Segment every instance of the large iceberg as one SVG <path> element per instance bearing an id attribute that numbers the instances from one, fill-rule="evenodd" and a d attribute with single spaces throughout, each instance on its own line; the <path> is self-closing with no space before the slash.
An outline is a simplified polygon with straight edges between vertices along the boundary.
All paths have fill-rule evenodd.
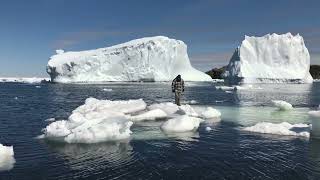
<path id="1" fill-rule="evenodd" d="M 187 46 L 184 42 L 166 37 L 160 36 L 155 37 L 151 37 L 133 40 L 125 43 L 109 47 L 92 50 L 75 52 L 65 52 L 62 50 L 56 50 L 57 54 L 52 56 L 49 61 L 47 67 L 47 71 L 53 82 L 67 83 L 74 82 L 87 82 L 120 81 L 170 81 L 180 73 L 185 81 L 211 81 L 210 76 L 193 68 L 190 63 L 187 52 Z"/>
<path id="2" fill-rule="evenodd" d="M 309 72 L 310 64 L 310 55 L 304 43 L 303 37 L 298 34 L 294 36 L 290 33 L 280 35 L 273 33 L 275 34 L 268 34 L 262 37 L 254 37 L 246 36 L 239 47 L 235 51 L 227 67 L 225 74 L 225 81 L 232 84 L 243 83 L 312 83 L 313 80 Z"/>

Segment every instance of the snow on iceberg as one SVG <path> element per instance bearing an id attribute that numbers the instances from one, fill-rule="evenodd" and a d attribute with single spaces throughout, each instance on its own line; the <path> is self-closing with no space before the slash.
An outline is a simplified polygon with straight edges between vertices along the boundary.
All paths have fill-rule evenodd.
<path id="1" fill-rule="evenodd" d="M 279 100 L 273 100 L 272 102 L 274 106 L 278 107 L 280 111 L 281 110 L 282 111 L 289 110 L 293 109 L 292 105 L 289 103 L 285 101 Z"/>
<path id="2" fill-rule="evenodd" d="M 248 127 L 243 128 L 243 130 L 253 132 L 267 134 L 281 135 L 288 136 L 296 136 L 309 137 L 311 128 L 309 125 L 305 124 L 292 124 L 285 122 L 284 122 L 277 124 L 265 122 L 260 122 L 262 123 L 257 123 L 256 125 Z"/>
<path id="3" fill-rule="evenodd" d="M 13 168 L 15 162 L 14 155 L 14 151 L 12 146 L 5 146 L 1 144 L 0 145 L 0 171 L 5 171 L 9 170 Z"/>
<path id="4" fill-rule="evenodd" d="M 161 103 L 153 104 L 149 106 L 148 107 L 149 110 L 160 109 L 164 111 L 167 115 L 171 115 L 175 113 L 179 110 L 179 106 L 178 106 L 175 104 L 171 102 L 163 102 L 165 103 Z"/>
<path id="5" fill-rule="evenodd" d="M 134 113 L 146 109 L 146 103 L 141 99 L 135 100 L 121 101 L 99 100 L 92 98 L 88 98 L 84 105 L 80 106 L 74 110 L 67 120 L 56 121 L 48 125 L 43 131 L 44 134 L 40 137 L 57 140 L 61 140 L 70 143 L 93 143 L 105 141 L 113 141 L 118 140 L 125 139 L 129 138 L 131 133 L 130 128 L 132 126 L 133 122 L 129 120 L 130 115 L 127 114 Z"/>
<path id="6" fill-rule="evenodd" d="M 151 110 L 141 114 L 135 116 L 131 116 L 131 120 L 135 122 L 136 121 L 153 120 L 159 119 L 163 119 L 167 117 L 167 113 L 160 109 L 155 109 Z"/>
<path id="7" fill-rule="evenodd" d="M 289 83 L 291 82 L 296 83 L 312 83 L 313 80 L 309 72 L 310 66 L 310 55 L 304 43 L 303 37 L 298 34 L 294 36 L 290 33 L 280 35 L 273 33 L 275 34 L 268 34 L 262 37 L 254 37 L 246 36 L 239 47 L 235 51 L 226 69 L 225 75 L 225 82 L 228 82 L 232 84 L 245 83 L 278 83 L 282 82 Z"/>
<path id="8" fill-rule="evenodd" d="M 190 63 L 187 52 L 187 46 L 184 42 L 166 37 L 160 36 L 151 37 L 133 40 L 125 43 L 109 47 L 92 50 L 75 52 L 66 52 L 59 50 L 56 55 L 53 55 L 50 59 L 47 66 L 47 71 L 53 82 L 67 83 L 74 82 L 92 82 L 115 81 L 170 81 L 180 73 L 185 81 L 212 81 L 210 76 L 193 68 Z"/>
<path id="9" fill-rule="evenodd" d="M 170 119 L 162 124 L 161 127 L 161 128 L 164 132 L 171 133 L 179 133 L 193 131 L 197 130 L 202 119 L 194 117 L 188 116 L 189 115 L 185 115 Z"/>

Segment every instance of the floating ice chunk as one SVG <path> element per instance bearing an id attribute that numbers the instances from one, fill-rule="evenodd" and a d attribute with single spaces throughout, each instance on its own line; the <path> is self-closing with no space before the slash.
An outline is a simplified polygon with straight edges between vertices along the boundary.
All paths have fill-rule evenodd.
<path id="1" fill-rule="evenodd" d="M 211 107 L 207 107 L 206 110 L 201 113 L 201 117 L 207 119 L 220 117 L 221 115 L 221 113 L 217 110 Z"/>
<path id="2" fill-rule="evenodd" d="M 320 118 L 320 111 L 310 111 L 307 113 L 311 116 L 316 118 Z"/>
<path id="3" fill-rule="evenodd" d="M 225 91 L 236 90 L 236 88 L 232 86 L 216 86 L 216 90 L 217 89 Z"/>
<path id="4" fill-rule="evenodd" d="M 0 171 L 5 171 L 9 170 L 13 168 L 15 162 L 14 155 L 14 151 L 12 146 L 5 146 L 1 144 L 0 145 Z"/>
<path id="5" fill-rule="evenodd" d="M 186 104 L 187 105 L 183 105 L 179 106 L 179 108 L 180 112 L 181 112 L 186 115 L 196 117 L 200 116 L 199 115 L 190 105 Z"/>
<path id="6" fill-rule="evenodd" d="M 318 138 L 320 138 L 320 111 L 310 111 L 307 113 L 311 116 L 312 126 L 312 136 Z"/>
<path id="7" fill-rule="evenodd" d="M 207 131 L 211 131 L 213 129 L 210 127 L 206 127 L 205 130 Z"/>
<path id="8" fill-rule="evenodd" d="M 18 100 L 18 97 L 16 97 L 13 99 Z"/>
<path id="9" fill-rule="evenodd" d="M 285 101 L 279 100 L 273 100 L 272 102 L 274 105 L 275 106 L 279 108 L 279 110 L 288 110 L 293 109 L 292 105 L 289 103 Z"/>
<path id="10" fill-rule="evenodd" d="M 234 86 L 236 90 L 260 90 L 263 89 L 259 86 L 254 86 L 251 84 L 247 84 L 249 85 Z"/>
<path id="11" fill-rule="evenodd" d="M 260 122 L 262 123 L 257 123 L 256 125 L 248 127 L 243 128 L 243 130 L 253 132 L 269 134 L 281 135 L 290 136 L 296 136 L 309 137 L 310 135 L 310 126 L 306 124 L 292 124 L 285 122 L 277 124 L 265 122 Z"/>
<path id="12" fill-rule="evenodd" d="M 158 109 L 160 109 L 167 113 L 167 115 L 169 115 L 173 114 L 179 110 L 179 108 L 176 104 L 169 102 L 164 102 L 166 103 L 153 104 L 149 106 L 148 107 L 149 110 Z"/>
<path id="13" fill-rule="evenodd" d="M 34 86 L 37 88 L 41 88 L 41 86 Z"/>
<path id="14" fill-rule="evenodd" d="M 106 92 L 110 92 L 114 90 L 110 89 L 104 88 L 105 89 L 101 89 Z"/>
<path id="15" fill-rule="evenodd" d="M 170 132 L 177 133 L 185 132 L 197 130 L 202 119 L 194 117 L 186 116 L 188 115 L 184 115 L 176 118 L 170 119 L 162 124 L 161 127 L 162 130 L 166 132 Z"/>
<path id="16" fill-rule="evenodd" d="M 55 118 L 49 118 L 44 121 L 48 122 L 52 122 L 56 120 Z"/>
<path id="17" fill-rule="evenodd" d="M 132 121 L 136 121 L 151 120 L 162 119 L 167 117 L 167 115 L 163 110 L 159 109 L 153 109 L 155 110 L 151 110 L 146 112 L 145 113 L 130 117 Z"/>
<path id="18" fill-rule="evenodd" d="M 57 140 L 61 140 L 70 143 L 93 143 L 105 141 L 112 141 L 129 138 L 131 133 L 130 128 L 132 126 L 133 122 L 129 120 L 130 116 L 126 114 L 137 112 L 146 109 L 146 103 L 141 99 L 136 100 L 120 101 L 100 100 L 93 98 L 89 98 L 85 100 L 85 104 L 80 106 L 74 110 L 67 120 L 56 121 L 50 124 L 43 130 L 44 134 L 42 137 Z"/>

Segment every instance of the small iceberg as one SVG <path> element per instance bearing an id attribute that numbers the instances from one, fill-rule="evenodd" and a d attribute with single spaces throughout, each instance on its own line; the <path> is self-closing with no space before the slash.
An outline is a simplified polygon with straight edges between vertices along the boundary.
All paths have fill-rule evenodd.
<path id="1" fill-rule="evenodd" d="M 62 120 L 53 122 L 46 127 L 43 131 L 43 135 L 39 136 L 39 138 L 44 138 L 63 141 L 69 143 L 94 143 L 106 141 L 113 141 L 125 139 L 129 138 L 131 133 L 130 128 L 132 126 L 133 122 L 128 118 L 130 113 L 134 113 L 146 109 L 146 103 L 141 99 L 136 100 L 120 101 L 100 100 L 93 98 L 88 98 L 85 102 L 85 104 L 75 109 L 72 113 L 67 120 Z"/>
<path id="2" fill-rule="evenodd" d="M 243 130 L 251 132 L 261 133 L 266 134 L 270 134 L 288 136 L 292 136 L 309 137 L 311 128 L 309 125 L 305 124 L 291 124 L 287 122 L 278 123 L 278 124 L 266 122 L 260 122 L 262 123 L 257 123 L 256 125 L 248 127 L 243 128 Z"/>
<path id="3" fill-rule="evenodd" d="M 217 110 L 211 107 L 207 107 L 206 110 L 201 113 L 201 117 L 205 118 L 206 119 L 217 118 L 221 116 L 221 113 Z"/>
<path id="4" fill-rule="evenodd" d="M 293 106 L 289 103 L 285 101 L 279 100 L 273 100 L 272 102 L 274 106 L 279 108 L 279 110 L 284 111 L 293 109 Z"/>
<path id="5" fill-rule="evenodd" d="M 0 145 L 0 171 L 7 171 L 12 169 L 15 163 L 14 154 L 13 146 L 5 146 L 1 144 Z"/>
<path id="6" fill-rule="evenodd" d="M 197 130 L 202 119 L 194 117 L 191 117 L 187 115 L 183 115 L 176 118 L 170 119 L 162 124 L 161 127 L 161 128 L 164 132 L 173 133 L 179 133 L 193 131 Z"/>

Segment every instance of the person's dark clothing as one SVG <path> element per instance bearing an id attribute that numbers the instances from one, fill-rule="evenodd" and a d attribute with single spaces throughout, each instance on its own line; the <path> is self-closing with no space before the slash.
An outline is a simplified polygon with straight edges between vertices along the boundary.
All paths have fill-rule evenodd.
<path id="1" fill-rule="evenodd" d="M 175 94 L 175 102 L 179 107 L 180 105 L 180 100 L 182 92 L 184 92 L 184 82 L 180 75 L 178 75 L 172 82 L 172 92 L 176 93 Z"/>

